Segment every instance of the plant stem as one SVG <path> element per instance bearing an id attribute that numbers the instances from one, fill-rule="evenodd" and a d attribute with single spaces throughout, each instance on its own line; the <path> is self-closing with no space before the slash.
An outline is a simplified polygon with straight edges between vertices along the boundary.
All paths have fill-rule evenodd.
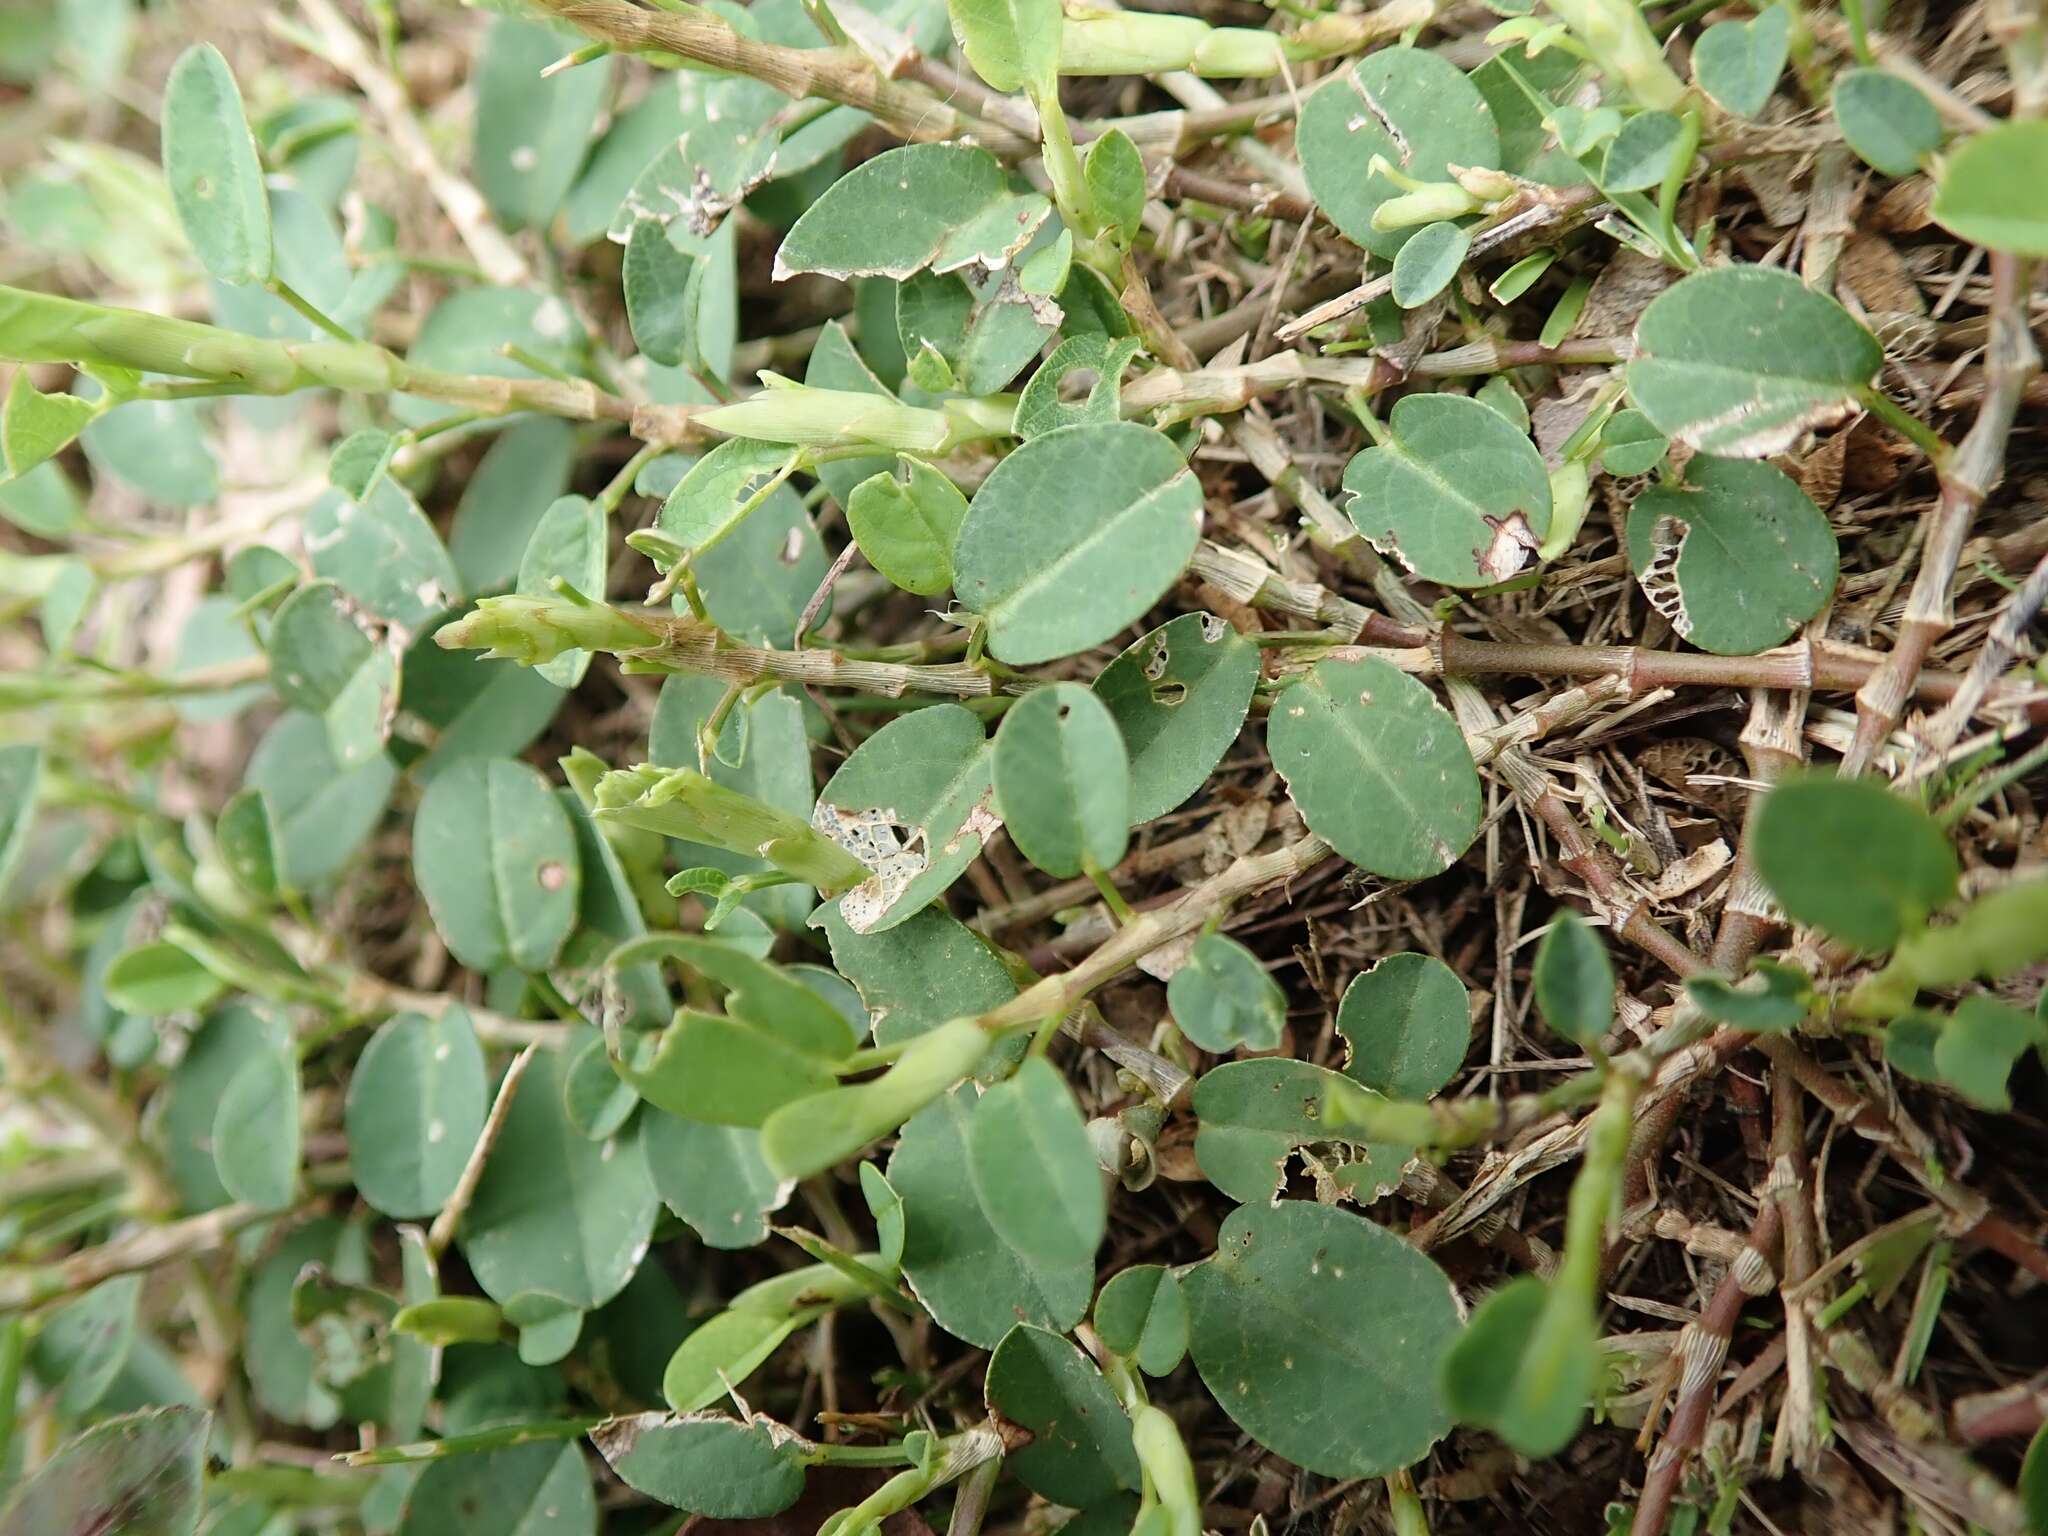
<path id="1" fill-rule="evenodd" d="M 536 1443 L 553 1443 L 580 1438 L 607 1421 L 602 1418 L 576 1418 L 510 1424 L 434 1440 L 361 1450 L 338 1455 L 336 1459 L 351 1467 L 377 1467 L 428 1462 Z"/>

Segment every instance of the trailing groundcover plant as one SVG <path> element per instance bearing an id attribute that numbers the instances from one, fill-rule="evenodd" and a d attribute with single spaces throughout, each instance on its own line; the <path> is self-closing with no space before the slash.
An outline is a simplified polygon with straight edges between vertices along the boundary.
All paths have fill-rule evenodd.
<path id="1" fill-rule="evenodd" d="M 2021 1456 L 2043 1410 L 2038 1118 L 1993 1119 L 2039 1087 L 2045 693 L 2026 636 L 2047 591 L 2032 262 L 2048 250 L 2048 38 L 2038 6 L 1902 7 L 1562 0 L 1116 11 L 1040 0 L 541 0 L 541 4 L 206 7 L 63 0 L 6 16 L 7 218 L 0 751 L 7 1136 L 0 1162 L 0 1532 L 474 1533 L 1615 1530 L 2048 1529 L 2048 1452 Z"/>

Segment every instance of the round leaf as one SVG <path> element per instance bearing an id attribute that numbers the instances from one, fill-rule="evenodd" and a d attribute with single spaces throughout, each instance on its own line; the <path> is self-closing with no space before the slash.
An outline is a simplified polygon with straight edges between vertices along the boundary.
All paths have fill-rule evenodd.
<path id="1" fill-rule="evenodd" d="M 623 1288 L 644 1255 L 658 1204 L 638 1137 L 626 1136 L 602 1144 L 588 1139 L 569 1123 L 563 1107 L 561 1051 L 538 1052 L 517 1090 L 460 1232 L 464 1254 L 483 1291 L 501 1303 L 533 1290 L 585 1311 L 603 1305 Z"/>
<path id="2" fill-rule="evenodd" d="M 1491 585 L 1513 576 L 1527 562 L 1550 529 L 1551 499 L 1547 471 L 1533 442 L 1512 423 L 1478 400 L 1445 394 L 1417 394 L 1397 401 L 1381 440 L 1353 457 L 1344 474 L 1350 518 L 1374 546 L 1423 579 L 1464 587 Z"/>
<path id="3" fill-rule="evenodd" d="M 1976 245 L 2026 256 L 2048 256 L 2048 121 L 2028 119 L 2003 123 L 1966 139 L 1949 155 L 1941 171 L 1930 210 L 1934 219 L 1955 235 Z"/>
<path id="4" fill-rule="evenodd" d="M 1375 657 L 1360 661 L 1321 661 L 1276 700 L 1267 729 L 1270 753 L 1307 825 L 1343 857 L 1386 879 L 1423 879 L 1447 869 L 1476 836 L 1483 812 L 1477 774 L 1457 724 L 1422 684 Z"/>
<path id="5" fill-rule="evenodd" d="M 1286 997 L 1256 956 L 1239 943 L 1217 932 L 1201 936 L 1168 982 L 1168 1002 L 1176 1024 L 1189 1041 L 1202 1050 L 1221 1053 L 1243 1046 L 1254 1051 L 1274 1050 L 1279 1044 L 1286 1017 Z"/>
<path id="6" fill-rule="evenodd" d="M 972 1087 L 959 1088 L 933 1103 L 906 1124 L 885 1173 L 904 1203 L 905 1234 L 902 1268 L 911 1288 L 942 1329 L 989 1350 L 1020 1320 L 1059 1330 L 1069 1329 L 1085 1315 L 1093 1287 L 1093 1262 L 1048 1264 L 1011 1246 L 998 1233 L 969 1173 L 969 1124 L 974 1108 Z"/>
<path id="7" fill-rule="evenodd" d="M 580 870 L 574 834 L 566 815 L 537 773 L 517 761 L 465 758 L 436 777 L 423 798 L 414 824 L 413 863 L 415 878 L 444 941 L 458 960 L 475 971 L 490 971 L 509 964 L 532 972 L 548 968 L 576 920 Z"/>
<path id="8" fill-rule="evenodd" d="M 1460 978 L 1443 962 L 1421 953 L 1404 953 L 1388 957 L 1352 980 L 1339 1003 L 1336 1025 L 1349 1046 L 1345 1074 L 1391 1098 L 1424 1100 L 1438 1092 L 1459 1070 L 1471 1037 L 1470 999 Z"/>
<path id="9" fill-rule="evenodd" d="M 1299 1201 L 1238 1208 L 1222 1225 L 1217 1256 L 1186 1272 L 1192 1352 L 1202 1380 L 1233 1420 L 1263 1447 L 1308 1470 L 1332 1477 L 1379 1477 L 1419 1459 L 1451 1423 L 1437 1383 L 1442 1359 L 1459 1326 L 1449 1283 L 1431 1261 L 1384 1228 L 1333 1207 Z"/>
<path id="10" fill-rule="evenodd" d="M 1411 47 L 1379 48 L 1316 90 L 1301 107 L 1296 144 L 1313 199 L 1346 237 L 1382 258 L 1391 258 L 1415 232 L 1412 228 L 1384 231 L 1373 227 L 1373 213 L 1402 189 L 1369 167 L 1377 154 L 1406 176 L 1427 183 L 1448 180 L 1448 167 L 1491 168 L 1500 166 L 1500 140 L 1489 103 L 1463 72 L 1439 54 Z"/>
<path id="11" fill-rule="evenodd" d="M 1139 1462 L 1131 1440 L 1131 1423 L 1096 1366 L 1068 1339 L 1042 1328 L 1021 1324 L 1006 1334 L 988 1362 L 985 1390 L 990 1411 L 1031 1432 L 1031 1441 L 1006 1462 L 1028 1489 L 1055 1503 L 1079 1508 L 1142 1486 Z"/>
<path id="12" fill-rule="evenodd" d="M 1071 878 L 1087 870 L 1108 871 L 1121 860 L 1127 844 L 1130 821 L 1130 772 L 1123 742 L 1109 709 L 1087 687 L 1061 682 L 1027 694 L 1005 713 L 994 743 L 992 768 L 997 804 L 1017 849 L 1038 868 L 1059 878 Z"/>
<path id="13" fill-rule="evenodd" d="M 1864 391 L 1884 360 L 1881 346 L 1871 334 L 1838 304 L 1781 270 L 1742 265 L 1686 276 L 1651 302 L 1637 321 L 1634 356 L 1625 369 L 1631 399 L 1660 431 L 1706 453 L 1738 458 L 1765 458 L 1785 450 L 1807 429 L 1839 422 L 1859 408 Z"/>
<path id="14" fill-rule="evenodd" d="M 1869 166 L 1888 176 L 1903 177 L 1917 172 L 1923 160 L 1941 146 L 1942 130 L 1939 114 L 1923 92 L 1904 78 L 1877 68 L 1855 68 L 1837 75 L 1831 90 L 1831 106 L 1845 141 Z"/>
<path id="15" fill-rule="evenodd" d="M 1099 674 L 1092 686 L 1108 708 L 1122 738 L 1129 761 L 1132 825 L 1143 825 L 1179 807 L 1203 786 L 1241 730 L 1260 672 L 1258 648 L 1224 621 L 1205 612 L 1178 616 L 1137 641 Z"/>
<path id="16" fill-rule="evenodd" d="M 1410 310 L 1430 301 L 1450 285 L 1464 261 L 1472 241 L 1463 227 L 1448 221 L 1436 221 L 1417 229 L 1395 255 L 1392 271 L 1392 296 L 1399 307 Z"/>
<path id="17" fill-rule="evenodd" d="M 484 1056 L 466 1011 L 451 1003 L 436 1019 L 415 1012 L 399 1015 L 378 1028 L 358 1060 L 349 1086 L 344 1113 L 352 1175 L 362 1197 L 379 1211 L 396 1218 L 427 1217 L 439 1211 L 453 1191 L 484 1122 L 490 1098 Z"/>
<path id="18" fill-rule="evenodd" d="M 1013 1077 L 987 1090 L 976 1107 L 966 1135 L 969 1166 L 976 1194 L 997 1238 L 1046 1271 L 1090 1265 L 1105 1232 L 1107 1208 L 1103 1174 L 1098 1167 L 1081 1112 L 1063 1078 L 1043 1057 L 1031 1057 Z"/>
<path id="19" fill-rule="evenodd" d="M 165 81 L 162 120 L 162 158 L 174 208 L 187 237 L 209 274 L 221 282 L 236 285 L 263 283 L 272 273 L 272 231 L 261 166 L 234 77 L 221 52 L 210 44 L 200 43 L 182 53 Z"/>
<path id="20" fill-rule="evenodd" d="M 1767 462 L 1699 457 L 1688 463 L 1684 481 L 1654 486 L 1638 495 L 1628 516 L 1630 562 L 1649 600 L 1681 636 L 1715 654 L 1750 655 L 1780 643 L 1825 607 L 1834 591 L 1838 570 L 1837 546 L 1830 523 L 1795 481 Z"/>
<path id="21" fill-rule="evenodd" d="M 988 619 L 990 652 L 1007 663 L 1022 665 L 1051 660 L 1100 643 L 1139 618 L 1167 591 L 1193 554 L 1202 523 L 1202 489 L 1177 448 L 1166 436 L 1134 423 L 1066 427 L 1025 442 L 998 465 L 971 502 L 954 551 L 955 589 L 964 604 Z"/>
<path id="22" fill-rule="evenodd" d="M 1959 881 L 1959 864 L 1946 836 L 1928 815 L 1875 782 L 1813 777 L 1781 783 L 1766 796 L 1754 833 L 1758 870 L 1789 916 L 1865 952 L 1884 952 L 1954 897 Z"/>

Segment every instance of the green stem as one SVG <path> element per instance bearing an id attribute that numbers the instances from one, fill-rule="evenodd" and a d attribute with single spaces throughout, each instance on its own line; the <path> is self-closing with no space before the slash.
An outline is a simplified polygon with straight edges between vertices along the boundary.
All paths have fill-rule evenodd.
<path id="1" fill-rule="evenodd" d="M 1858 391 L 1862 403 L 1873 414 L 1906 437 L 1922 450 L 1939 473 L 1945 472 L 1953 456 L 1953 448 L 1931 428 L 1875 387 L 1867 386 Z"/>
<path id="2" fill-rule="evenodd" d="M 428 1462 L 534 1443 L 549 1443 L 579 1438 L 606 1421 L 602 1418 L 578 1418 L 507 1425 L 435 1440 L 344 1453 L 336 1458 L 351 1467 L 375 1467 Z"/>
<path id="3" fill-rule="evenodd" d="M 270 292 L 298 313 L 337 341 L 351 345 L 360 344 L 360 340 L 306 299 L 281 278 L 273 276 L 267 285 Z"/>

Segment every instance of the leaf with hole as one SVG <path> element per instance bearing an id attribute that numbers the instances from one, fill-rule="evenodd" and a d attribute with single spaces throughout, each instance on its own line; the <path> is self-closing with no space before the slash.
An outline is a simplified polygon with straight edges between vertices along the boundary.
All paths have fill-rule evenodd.
<path id="1" fill-rule="evenodd" d="M 1782 452 L 1808 430 L 1840 422 L 1859 409 L 1884 358 L 1879 342 L 1841 306 L 1782 270 L 1738 264 L 1685 277 L 1650 302 L 1636 323 L 1634 353 L 1625 370 L 1630 398 L 1658 430 L 1704 453 L 1757 460 Z"/>
<path id="2" fill-rule="evenodd" d="M 1449 868 L 1476 836 L 1483 812 L 1477 775 L 1458 725 L 1422 684 L 1375 657 L 1360 661 L 1322 661 L 1276 698 L 1267 728 L 1270 753 L 1309 829 L 1330 843 L 1339 855 L 1390 881 L 1423 879 Z"/>
<path id="3" fill-rule="evenodd" d="M 1446 394 L 1411 394 L 1397 401 L 1381 439 L 1352 458 L 1343 475 L 1351 520 L 1375 547 L 1421 578 L 1463 588 L 1492 585 L 1521 571 L 1550 530 L 1551 496 L 1544 462 L 1528 435 L 1478 400 Z"/>
<path id="4" fill-rule="evenodd" d="M 1449 1282 L 1433 1262 L 1384 1228 L 1335 1208 L 1297 1200 L 1274 1205 L 1241 1206 L 1221 1226 L 1217 1255 L 1185 1272 L 1193 1356 L 1203 1382 L 1232 1419 L 1261 1446 L 1306 1469 L 1333 1477 L 1374 1477 L 1410 1465 L 1451 1426 L 1438 1381 L 1441 1362 L 1459 1327 Z M 1374 1318 L 1371 1332 L 1346 1325 L 1344 1319 Z"/>
<path id="5" fill-rule="evenodd" d="M 1287 1162 L 1298 1148 L 1328 1143 L 1339 1149 L 1348 1193 L 1370 1178 L 1375 1190 L 1397 1183 L 1410 1149 L 1362 1140 L 1348 1129 L 1334 1129 L 1323 1123 L 1323 1106 L 1338 1075 L 1328 1069 L 1280 1056 L 1224 1063 L 1203 1075 L 1195 1085 L 1192 1103 L 1199 1125 L 1193 1155 L 1204 1176 L 1232 1199 L 1248 1206 L 1273 1201 L 1284 1186 Z M 1375 1198 L 1368 1190 L 1360 1198 Z"/>
<path id="6" fill-rule="evenodd" d="M 16 370 L 6 392 L 4 406 L 0 406 L 0 462 L 9 477 L 21 477 L 69 445 L 95 416 L 94 404 L 77 396 L 44 394 L 36 389 L 25 366 Z"/>
<path id="7" fill-rule="evenodd" d="M 215 280 L 234 285 L 258 284 L 271 278 L 273 256 L 270 211 L 256 146 L 233 74 L 218 48 L 200 42 L 182 53 L 165 79 L 162 118 L 162 158 L 178 220 L 201 263 Z"/>
<path id="8" fill-rule="evenodd" d="M 1683 479 L 1646 488 L 1631 505 L 1627 526 L 1629 561 L 1646 596 L 1680 636 L 1715 654 L 1749 655 L 1779 644 L 1825 608 L 1834 591 L 1838 569 L 1837 543 L 1828 520 L 1795 481 L 1768 462 L 1697 457 L 1687 465 Z"/>
<path id="9" fill-rule="evenodd" d="M 1055 659 L 1103 642 L 1143 615 L 1167 591 L 1195 551 L 1203 516 L 1202 490 L 1179 450 L 1167 436 L 1133 423 L 1066 427 L 1025 442 L 998 465 L 973 498 L 954 552 L 955 588 L 963 604 L 987 618 L 990 652 L 1007 663 L 1022 665 Z"/>
<path id="10" fill-rule="evenodd" d="M 1092 686 L 1109 710 L 1123 740 L 1129 762 L 1132 826 L 1153 821 L 1182 805 L 1206 783 L 1242 729 L 1260 674 L 1258 647 L 1221 619 L 1206 612 L 1179 615 L 1135 642 L 1098 675 Z"/>

